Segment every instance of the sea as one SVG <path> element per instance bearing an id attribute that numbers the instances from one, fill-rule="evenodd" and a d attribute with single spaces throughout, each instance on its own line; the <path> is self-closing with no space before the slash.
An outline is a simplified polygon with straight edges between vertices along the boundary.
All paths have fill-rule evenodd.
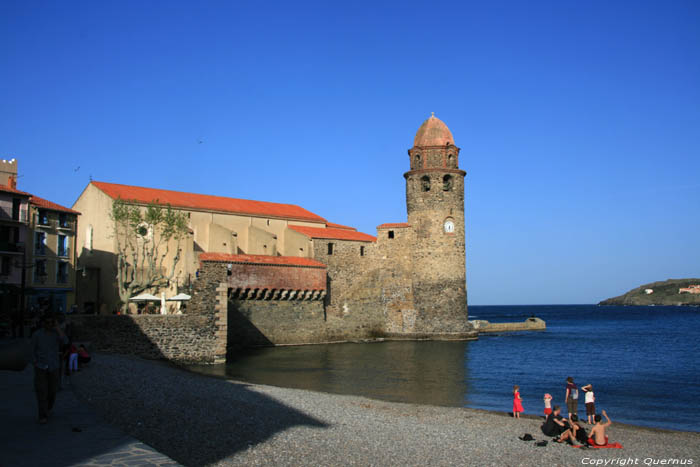
<path id="1" fill-rule="evenodd" d="M 225 365 L 189 367 L 193 370 L 240 381 L 333 393 L 357 395 L 382 400 L 444 406 L 466 407 L 505 412 L 512 411 L 512 385 L 519 385 L 525 414 L 543 414 L 543 397 L 546 392 L 553 396 L 553 404 L 561 404 L 565 415 L 565 381 L 570 375 L 578 386 L 593 384 L 598 413 L 604 408 L 613 421 L 658 428 L 700 432 L 700 307 L 655 306 L 651 307 L 579 305 L 538 306 L 469 306 L 469 319 L 483 319 L 495 322 L 513 322 L 536 316 L 546 321 L 546 331 L 517 332 L 482 335 L 477 341 L 461 342 L 427 341 L 400 341 L 292 346 L 254 349 L 234 357 Z M 585 416 L 582 392 L 578 413 Z"/>

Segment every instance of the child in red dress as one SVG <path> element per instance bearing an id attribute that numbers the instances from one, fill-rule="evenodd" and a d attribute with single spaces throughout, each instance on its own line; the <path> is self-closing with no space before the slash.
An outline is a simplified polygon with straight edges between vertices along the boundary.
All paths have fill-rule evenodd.
<path id="1" fill-rule="evenodd" d="M 521 397 L 519 393 L 519 386 L 515 385 L 513 388 L 513 417 L 520 419 L 520 413 L 523 412 L 523 405 L 522 407 Z"/>

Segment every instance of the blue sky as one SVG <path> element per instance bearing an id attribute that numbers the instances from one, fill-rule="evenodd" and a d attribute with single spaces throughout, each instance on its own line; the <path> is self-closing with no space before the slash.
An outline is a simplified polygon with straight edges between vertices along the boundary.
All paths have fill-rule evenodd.
<path id="1" fill-rule="evenodd" d="M 449 126 L 461 150 L 460 165 L 466 172 L 467 263 L 469 304 L 593 303 L 653 280 L 700 276 L 700 175 L 700 3 L 695 1 L 487 2 L 107 2 L 9 1 L 0 2 L 0 157 L 19 159 L 19 188 L 70 207 L 91 178 L 95 180 L 302 205 L 325 218 L 375 235 L 379 223 L 406 221 L 404 174 L 415 132 L 432 111 Z"/>

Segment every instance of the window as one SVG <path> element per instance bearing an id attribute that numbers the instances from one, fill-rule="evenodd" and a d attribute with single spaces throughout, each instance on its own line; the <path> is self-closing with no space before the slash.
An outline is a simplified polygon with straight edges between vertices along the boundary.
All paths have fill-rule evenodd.
<path id="1" fill-rule="evenodd" d="M 69 223 L 67 214 L 65 213 L 60 213 L 59 216 L 59 227 L 65 228 L 69 227 Z"/>
<path id="2" fill-rule="evenodd" d="M 364 256 L 364 246 L 360 246 L 360 256 Z"/>
<path id="3" fill-rule="evenodd" d="M 448 154 L 448 157 L 447 166 L 451 168 L 455 167 L 454 162 L 454 157 L 452 154 Z"/>
<path id="4" fill-rule="evenodd" d="M 85 245 L 84 246 L 88 251 L 92 251 L 93 241 L 93 229 L 92 225 L 89 225 L 86 229 Z"/>
<path id="5" fill-rule="evenodd" d="M 388 233 L 388 237 L 389 239 L 393 239 L 394 237 L 394 232 L 393 230 L 389 230 Z"/>
<path id="6" fill-rule="evenodd" d="M 0 275 L 5 276 L 10 276 L 11 257 L 3 256 L 1 260 L 0 267 Z"/>
<path id="7" fill-rule="evenodd" d="M 20 214 L 21 200 L 17 198 L 13 198 L 12 213 L 12 219 L 17 221 L 20 220 Z"/>
<path id="8" fill-rule="evenodd" d="M 430 191 L 430 178 L 427 176 L 425 176 L 421 178 L 421 188 L 423 192 L 427 192 Z"/>
<path id="9" fill-rule="evenodd" d="M 49 224 L 48 213 L 46 210 L 39 210 L 38 212 L 37 223 L 41 225 L 47 225 Z"/>
<path id="10" fill-rule="evenodd" d="M 443 191 L 451 191 L 452 189 L 453 184 L 453 180 L 451 176 L 446 174 L 443 178 Z"/>
<path id="11" fill-rule="evenodd" d="M 420 154 L 416 154 L 414 159 L 415 161 L 415 169 L 420 169 L 421 167 L 421 158 Z"/>
<path id="12" fill-rule="evenodd" d="M 35 232 L 35 254 L 40 255 L 46 255 L 46 232 Z"/>
<path id="13" fill-rule="evenodd" d="M 36 260 L 34 267 L 34 279 L 37 281 L 44 281 L 47 275 L 46 260 Z"/>
<path id="14" fill-rule="evenodd" d="M 328 255 L 332 255 L 333 254 L 333 250 L 334 244 L 332 243 L 328 243 Z"/>
<path id="15" fill-rule="evenodd" d="M 56 282 L 60 284 L 64 284 L 68 283 L 68 263 L 60 260 L 57 264 L 57 275 Z"/>
<path id="16" fill-rule="evenodd" d="M 58 235 L 58 237 L 57 252 L 58 256 L 69 256 L 68 244 L 66 235 Z"/>

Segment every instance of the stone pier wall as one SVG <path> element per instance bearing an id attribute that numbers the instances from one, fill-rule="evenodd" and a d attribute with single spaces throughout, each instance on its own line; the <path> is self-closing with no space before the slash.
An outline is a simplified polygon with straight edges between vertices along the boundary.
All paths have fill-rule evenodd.
<path id="1" fill-rule="evenodd" d="M 181 363 L 216 363 L 225 361 L 227 329 L 225 321 L 221 323 L 222 316 L 217 312 L 210 315 L 78 315 L 69 317 L 73 327 L 74 340 L 81 342 L 89 342 L 89 350 L 133 355 L 153 359 L 164 359 Z"/>

